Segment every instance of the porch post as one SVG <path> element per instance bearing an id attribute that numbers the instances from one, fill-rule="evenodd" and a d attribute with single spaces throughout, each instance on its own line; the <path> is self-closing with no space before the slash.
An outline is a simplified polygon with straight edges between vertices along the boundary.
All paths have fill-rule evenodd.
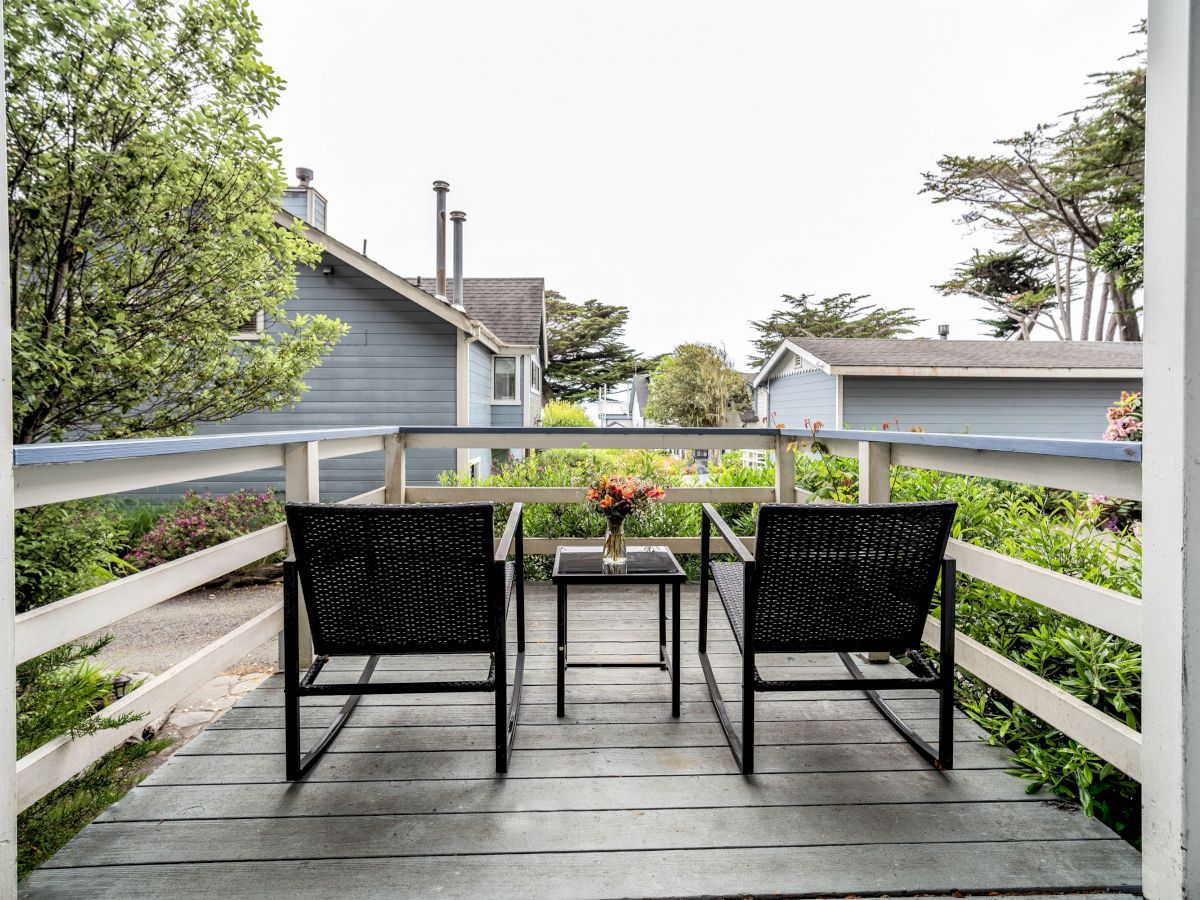
<path id="1" fill-rule="evenodd" d="M 1143 692 L 1143 891 L 1152 900 L 1200 895 L 1200 847 L 1188 851 L 1200 838 L 1200 152 L 1200 0 L 1149 0 L 1149 18 L 1146 209 L 1144 390 L 1147 427 L 1143 467 L 1145 546 L 1144 617 L 1155 626 L 1145 629 Z"/>
<path id="2" fill-rule="evenodd" d="M 889 503 L 890 499 L 891 444 L 869 441 L 860 441 L 858 445 L 858 472 L 859 504 Z M 879 664 L 891 662 L 891 654 L 887 651 L 874 651 L 860 654 L 866 661 Z"/>
<path id="3" fill-rule="evenodd" d="M 285 472 L 285 497 L 288 502 L 319 502 L 319 441 L 287 444 L 284 452 Z M 299 639 L 299 666 L 304 670 L 312 664 L 313 658 L 311 633 L 304 605 L 303 592 L 300 588 L 298 609 Z M 284 654 L 283 637 L 281 633 L 279 644 L 279 666 L 283 670 Z M 287 552 L 290 557 L 294 552 L 290 532 L 287 537 Z"/>
<path id="4" fill-rule="evenodd" d="M 456 426 L 465 427 L 469 425 L 470 409 L 470 344 L 467 333 L 460 328 L 457 332 L 456 357 Z M 456 451 L 456 468 L 459 475 L 469 474 L 469 448 L 459 447 Z M 520 374 L 518 370 L 518 394 L 520 385 Z"/>
<path id="5" fill-rule="evenodd" d="M 12 415 L 11 323 L 9 314 L 0 315 L 0 421 L 0 518 L 0 896 L 8 896 L 16 889 L 16 801 L 15 778 L 16 755 L 14 526 L 14 503 Z M 4 235 L 0 257 L 0 296 L 10 296 L 7 204 L 0 204 L 0 235 Z M 4 97 L 4 60 L 0 53 L 0 102 Z M 6 171 L 6 140 L 0 143 L 0 169 Z M 0 14 L 0 47 L 3 47 L 3 18 Z"/>

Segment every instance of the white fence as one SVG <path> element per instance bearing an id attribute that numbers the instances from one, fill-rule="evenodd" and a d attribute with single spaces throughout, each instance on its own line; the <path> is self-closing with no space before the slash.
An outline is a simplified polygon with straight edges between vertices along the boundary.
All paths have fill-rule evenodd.
<path id="1" fill-rule="evenodd" d="M 319 499 L 319 460 L 385 450 L 385 485 L 344 502 L 429 502 L 478 499 L 506 502 L 575 503 L 584 500 L 583 489 L 544 487 L 432 487 L 406 484 L 406 456 L 408 449 L 490 447 L 632 449 L 678 446 L 773 452 L 778 461 L 775 487 L 668 489 L 666 503 L 790 502 L 808 499 L 794 484 L 794 443 L 812 437 L 806 433 L 774 430 L 410 428 L 369 428 L 25 446 L 15 449 L 15 504 L 19 508 L 284 466 L 286 499 L 296 501 Z M 1079 441 L 824 430 L 819 437 L 832 454 L 859 459 L 861 502 L 886 502 L 892 465 L 973 475 L 1135 499 L 1141 498 L 1140 445 Z M 282 523 L 16 616 L 17 661 L 25 661 L 287 547 L 286 530 Z M 958 635 L 957 664 L 1137 779 L 1142 779 L 1141 734 L 962 634 Z M 961 571 L 1134 642 L 1142 641 L 1141 600 L 955 540 L 951 550 Z M 168 711 L 195 690 L 282 629 L 282 606 L 277 604 L 109 706 L 101 715 L 140 712 L 151 720 Z M 62 736 L 17 762 L 17 805 L 22 810 L 143 727 L 145 721 L 75 739 Z M 530 537 L 524 541 L 527 554 L 553 553 L 555 546 L 589 541 Z M 648 538 L 680 552 L 699 553 L 699 538 Z M 939 633 L 930 625 L 925 640 L 936 648 Z"/>

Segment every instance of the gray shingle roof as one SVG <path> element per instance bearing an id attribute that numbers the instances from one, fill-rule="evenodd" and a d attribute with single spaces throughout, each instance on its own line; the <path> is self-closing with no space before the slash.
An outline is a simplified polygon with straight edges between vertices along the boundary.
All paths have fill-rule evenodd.
<path id="1" fill-rule="evenodd" d="M 480 321 L 502 341 L 513 344 L 540 345 L 544 305 L 544 278 L 470 278 L 463 280 L 463 300 L 467 313 Z M 407 279 L 432 295 L 436 288 L 436 278 L 423 277 Z M 453 293 L 453 280 L 447 280 L 447 297 Z"/>
<path id="2" fill-rule="evenodd" d="M 1059 369 L 1070 368 L 1093 369 L 1140 369 L 1142 365 L 1142 343 L 1127 342 L 939 340 L 905 339 L 861 339 L 793 337 L 789 341 L 832 367 L 902 367 Z"/>

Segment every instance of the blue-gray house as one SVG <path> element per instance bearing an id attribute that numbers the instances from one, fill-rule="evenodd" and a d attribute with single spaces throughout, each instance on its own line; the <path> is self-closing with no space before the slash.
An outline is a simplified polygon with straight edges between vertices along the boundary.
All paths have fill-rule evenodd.
<path id="1" fill-rule="evenodd" d="M 786 339 L 757 374 L 753 382 L 757 415 L 764 421 L 796 428 L 820 420 L 827 428 L 878 429 L 884 424 L 944 433 L 1002 434 L 1052 438 L 1099 439 L 1106 428 L 1106 410 L 1123 392 L 1142 390 L 1142 345 L 1138 343 L 848 339 L 795 337 Z"/>
<path id="2" fill-rule="evenodd" d="M 202 434 L 383 425 L 537 425 L 541 416 L 541 372 L 547 355 L 543 278 L 461 278 L 456 295 L 449 280 L 445 291 L 461 303 L 438 294 L 436 278 L 403 278 L 326 233 L 327 201 L 309 182 L 312 173 L 301 169 L 301 184 L 287 189 L 278 218 L 281 227 L 290 227 L 294 216 L 304 221 L 306 237 L 323 251 L 316 268 L 298 267 L 296 296 L 288 302 L 289 313 L 323 313 L 349 324 L 350 331 L 324 360 L 304 377 L 309 389 L 297 405 L 281 411 L 255 413 L 196 429 Z M 508 449 L 479 448 L 474 450 L 414 451 L 409 455 L 409 481 L 431 485 L 445 470 L 487 476 L 495 460 L 508 456 Z M 378 487 L 383 481 L 382 453 L 328 460 L 322 464 L 322 497 L 339 500 Z M 183 485 L 164 494 L 187 488 L 219 492 L 283 484 L 281 471 L 265 471 Z M 236 338 L 251 341 L 279 326 L 259 318 L 242 326 Z M 461 226 L 456 222 L 456 234 L 461 242 Z"/>

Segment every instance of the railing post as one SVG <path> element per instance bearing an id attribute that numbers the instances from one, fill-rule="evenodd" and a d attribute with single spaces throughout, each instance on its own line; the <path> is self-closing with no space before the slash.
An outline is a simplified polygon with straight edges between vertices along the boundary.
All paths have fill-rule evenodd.
<path id="1" fill-rule="evenodd" d="M 406 459 L 405 438 L 403 434 L 386 435 L 384 440 L 385 458 L 385 487 L 384 502 L 391 504 L 405 503 L 406 483 Z"/>
<path id="2" fill-rule="evenodd" d="M 1200 235 L 1200 8 L 1194 0 L 1151 0 L 1149 7 L 1148 83 L 1145 214 L 1145 335 L 1144 372 L 1146 432 L 1143 467 L 1144 551 L 1143 730 L 1143 894 L 1153 900 L 1200 896 L 1200 677 L 1200 429 Z"/>
<path id="3" fill-rule="evenodd" d="M 794 439 L 779 434 L 776 438 L 775 454 L 776 458 L 776 503 L 796 503 L 795 476 L 795 462 Z"/>
<path id="4" fill-rule="evenodd" d="M 288 502 L 317 502 L 319 498 L 319 441 L 287 444 L 284 451 L 285 474 L 285 497 Z M 312 662 L 313 655 L 310 629 L 305 611 L 303 592 L 299 591 L 299 635 L 300 667 L 305 670 Z M 284 655 L 283 638 L 281 633 L 279 645 L 279 664 L 282 671 Z M 290 531 L 287 540 L 287 552 L 290 557 L 293 552 Z"/>
<path id="5" fill-rule="evenodd" d="M 859 503 L 885 503 L 890 501 L 890 480 L 891 444 L 869 441 L 859 441 L 858 446 L 858 473 Z M 886 663 L 890 661 L 890 652 L 866 652 L 861 656 L 867 661 L 873 663 Z"/>
<path id="6" fill-rule="evenodd" d="M 859 441 L 858 446 L 859 476 L 859 503 L 886 503 L 890 501 L 890 484 L 891 444 L 868 441 Z"/>

